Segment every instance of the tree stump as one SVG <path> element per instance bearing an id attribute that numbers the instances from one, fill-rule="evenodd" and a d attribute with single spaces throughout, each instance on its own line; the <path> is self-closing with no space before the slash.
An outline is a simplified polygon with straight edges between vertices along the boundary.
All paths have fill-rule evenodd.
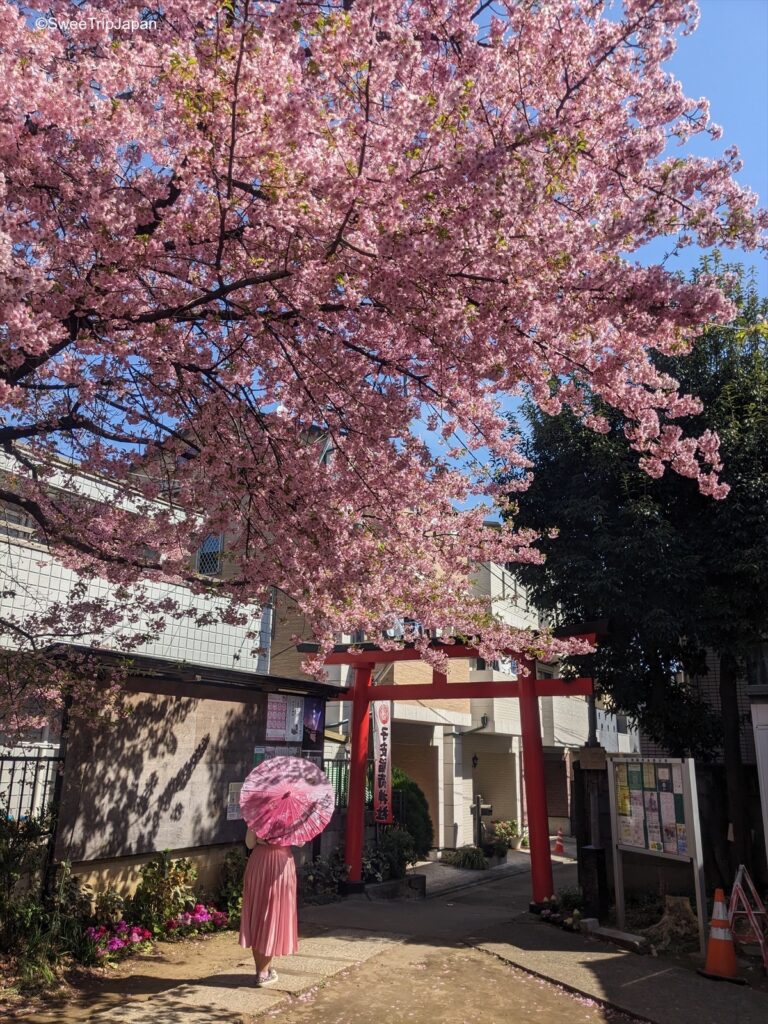
<path id="1" fill-rule="evenodd" d="M 665 907 L 663 916 L 657 924 L 644 930 L 643 934 L 647 937 L 657 950 L 667 950 L 672 943 L 684 942 L 691 939 L 698 940 L 699 927 L 697 918 L 693 911 L 688 897 L 672 896 L 665 896 Z"/>

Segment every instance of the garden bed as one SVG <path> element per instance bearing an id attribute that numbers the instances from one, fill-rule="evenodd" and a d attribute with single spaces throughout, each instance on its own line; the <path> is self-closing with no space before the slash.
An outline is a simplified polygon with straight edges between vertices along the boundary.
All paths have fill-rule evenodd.
<path id="1" fill-rule="evenodd" d="M 74 963 L 63 965 L 56 985 L 48 991 L 36 994 L 20 993 L 15 986 L 10 958 L 0 959 L 0 1020 L 28 1024 L 79 1024 L 91 1013 L 117 1006 L 129 999 L 144 995 L 149 991 L 159 993 L 176 985 L 190 977 L 204 977 L 224 971 L 249 955 L 249 951 L 240 949 L 235 931 L 223 931 L 218 933 L 200 934 L 169 943 L 157 943 L 149 951 L 102 965 L 86 967 Z"/>

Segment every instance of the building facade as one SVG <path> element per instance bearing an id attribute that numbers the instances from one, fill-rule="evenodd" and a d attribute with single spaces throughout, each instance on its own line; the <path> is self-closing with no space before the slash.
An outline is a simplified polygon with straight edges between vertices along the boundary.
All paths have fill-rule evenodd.
<path id="1" fill-rule="evenodd" d="M 109 723 L 78 712 L 75 706 L 11 743 L 0 732 L 0 806 L 14 818 L 40 814 L 54 802 L 59 812 L 53 859 L 70 861 L 76 874 L 97 888 L 110 883 L 131 890 L 144 863 L 161 850 L 192 859 L 204 883 L 214 888 L 223 855 L 245 836 L 236 798 L 237 787 L 260 758 L 280 752 L 323 759 L 323 733 L 311 724 L 322 720 L 327 697 L 337 692 L 332 686 L 268 674 L 273 608 L 253 607 L 239 625 L 220 620 L 225 605 L 214 593 L 198 595 L 181 586 L 149 582 L 146 589 L 152 600 L 172 599 L 196 614 L 168 618 L 167 629 L 153 635 L 142 618 L 93 635 L 40 637 L 51 661 L 74 652 L 86 654 L 105 667 L 128 666 L 124 687 L 128 713 Z M 20 507 L 5 503 L 0 506 L 0 621 L 23 623 L 59 602 L 65 605 L 79 583 L 78 576 L 49 550 Z M 225 571 L 222 538 L 209 537 L 193 557 L 196 571 L 211 578 Z M 266 730 L 270 710 L 291 707 L 296 719 L 296 736 Z M 102 579 L 88 580 L 84 599 L 109 605 L 119 601 L 112 586 Z M 128 625 L 137 632 L 149 631 L 151 639 L 125 656 L 119 640 Z M 97 500 L 109 500 L 108 484 L 83 477 L 77 483 Z M 0 638 L 5 650 L 15 650 L 13 630 L 8 629 Z"/>
<path id="2" fill-rule="evenodd" d="M 492 817 L 526 824 L 520 714 L 516 698 L 492 698 L 464 700 L 393 701 L 392 762 L 419 783 L 429 803 L 437 849 L 452 848 L 474 842 L 473 805 L 477 797 L 492 806 Z M 571 831 L 570 752 L 584 745 L 588 737 L 588 704 L 584 697 L 544 697 L 539 699 L 551 830 Z M 489 564 L 479 567 L 475 580 L 476 592 L 490 596 L 493 611 L 506 622 L 521 629 L 538 629 L 540 618 L 512 573 L 501 565 Z M 303 655 L 296 649 L 295 636 L 309 639 L 307 625 L 290 601 L 278 595 L 273 612 L 272 671 L 301 678 Z M 489 664 L 479 659 L 452 659 L 449 664 L 449 681 L 509 681 L 516 678 L 517 666 L 510 660 Z M 603 709 L 598 711 L 599 737 L 608 750 L 636 751 L 638 735 L 622 720 Z M 380 667 L 373 680 L 383 684 L 430 683 L 432 668 L 422 662 L 398 662 Z M 350 703 L 341 701 L 329 705 L 327 726 L 335 733 L 333 743 L 327 745 L 326 756 L 343 757 L 345 752 L 337 737 L 349 733 Z M 341 686 L 348 685 L 348 667 L 329 667 L 329 681 Z M 557 677 L 557 666 L 538 664 L 539 677 Z"/>

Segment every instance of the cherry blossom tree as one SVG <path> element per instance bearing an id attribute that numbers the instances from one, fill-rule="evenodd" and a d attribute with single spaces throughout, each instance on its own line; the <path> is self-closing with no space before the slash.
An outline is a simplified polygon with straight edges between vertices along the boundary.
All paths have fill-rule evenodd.
<path id="1" fill-rule="evenodd" d="M 660 266 L 640 266 L 632 254 L 661 235 L 673 246 L 763 245 L 767 216 L 732 176 L 740 167 L 735 149 L 706 160 L 674 148 L 694 135 L 720 136 L 703 99 L 691 100 L 663 65 L 698 17 L 688 0 L 625 0 L 620 10 L 588 0 L 341 1 L 171 0 L 155 12 L 129 1 L 55 2 L 42 15 L 11 3 L 3 8 L 0 91 L 0 441 L 14 472 L 0 487 L 0 497 L 25 511 L 67 565 L 122 585 L 156 578 L 205 586 L 190 570 L 189 552 L 209 533 L 228 530 L 228 573 L 219 587 L 238 608 L 279 587 L 299 602 L 324 644 L 342 627 L 379 631 L 402 615 L 479 637 L 486 655 L 506 645 L 528 650 L 535 640 L 499 627 L 470 589 L 471 569 L 481 561 L 516 562 L 538 558 L 532 533 L 483 526 L 489 513 L 509 510 L 494 480 L 499 464 L 526 468 L 515 440 L 504 435 L 503 399 L 526 392 L 546 414 L 568 406 L 592 429 L 605 430 L 587 395 L 623 411 L 641 465 L 653 476 L 669 465 L 715 498 L 723 497 L 717 436 L 685 437 L 675 421 L 699 408 L 647 355 L 684 352 L 701 325 L 731 313 L 715 282 L 686 283 Z M 94 502 L 81 488 L 83 474 L 109 481 L 115 498 Z"/>

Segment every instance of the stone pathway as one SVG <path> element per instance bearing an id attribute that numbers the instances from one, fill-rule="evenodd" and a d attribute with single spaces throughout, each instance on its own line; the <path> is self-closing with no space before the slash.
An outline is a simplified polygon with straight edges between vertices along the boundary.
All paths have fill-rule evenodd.
<path id="1" fill-rule="evenodd" d="M 89 1019 L 94 1024 L 226 1024 L 231 1024 L 241 1018 L 256 1016 L 312 991 L 328 979 L 372 958 L 393 944 L 403 941 L 403 935 L 378 933 L 374 935 L 361 930 L 357 935 L 347 927 L 342 933 L 331 930 L 323 934 L 301 940 L 299 955 L 275 959 L 274 964 L 279 976 L 277 984 L 258 990 L 253 983 L 254 969 L 250 956 L 239 961 L 233 968 L 202 979 L 197 984 L 180 984 L 162 993 L 130 1001 L 109 1009 L 93 1013 Z"/>
<path id="2" fill-rule="evenodd" d="M 413 872 L 427 876 L 427 900 L 502 878 L 530 872 L 530 857 L 523 853 L 514 853 L 510 862 L 490 868 L 486 871 L 466 870 L 445 865 L 437 861 L 426 862 L 416 865 Z"/>
<path id="3" fill-rule="evenodd" d="M 507 863 L 495 866 L 485 871 L 465 870 L 445 865 L 438 861 L 427 861 L 417 864 L 413 871 L 427 876 L 427 899 L 433 898 L 476 885 L 519 874 L 530 872 L 530 855 L 528 850 L 509 851 Z M 565 852 L 563 856 L 552 856 L 553 864 L 572 864 L 576 859 L 576 841 L 570 837 L 564 837 Z M 553 847 L 556 836 L 551 836 L 551 844 Z"/>

